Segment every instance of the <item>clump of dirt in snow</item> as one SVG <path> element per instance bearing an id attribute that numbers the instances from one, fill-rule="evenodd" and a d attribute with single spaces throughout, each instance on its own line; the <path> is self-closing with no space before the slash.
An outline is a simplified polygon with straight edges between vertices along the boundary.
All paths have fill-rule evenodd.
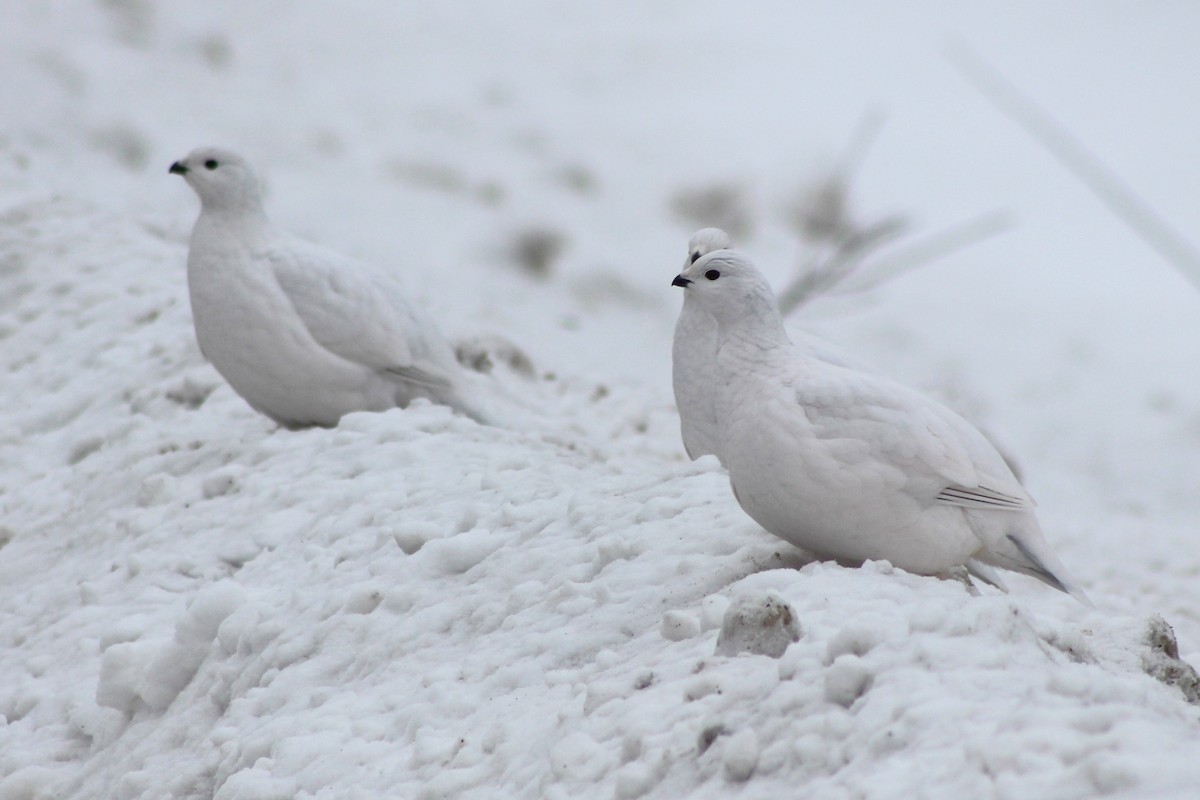
<path id="1" fill-rule="evenodd" d="M 1178 687 L 1189 703 L 1200 704 L 1200 677 L 1195 668 L 1179 657 L 1178 645 L 1172 628 L 1163 617 L 1157 615 L 1151 618 L 1147 628 L 1145 640 L 1150 649 L 1142 655 L 1142 666 L 1146 673 L 1165 684 Z"/>
<path id="2" fill-rule="evenodd" d="M 790 645 L 800 639 L 801 630 L 795 611 L 781 596 L 774 592 L 743 594 L 731 604 L 725 615 L 716 646 L 716 656 L 733 656 L 746 652 L 780 658 Z"/>

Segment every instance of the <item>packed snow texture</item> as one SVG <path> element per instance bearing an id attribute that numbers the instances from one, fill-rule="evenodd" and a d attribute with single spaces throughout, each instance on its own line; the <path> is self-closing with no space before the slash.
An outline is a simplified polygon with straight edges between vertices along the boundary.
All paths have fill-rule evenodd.
<path id="1" fill-rule="evenodd" d="M 0 158 L 0 798 L 312 798 L 449 797 L 1192 798 L 1199 781 L 1200 560 L 1195 538 L 1200 502 L 1200 294 L 963 81 L 939 54 L 947 42 L 966 41 L 1032 93 L 1177 225 L 1200 218 L 1194 150 L 1200 127 L 1194 96 L 1200 12 L 1185 5 L 604 3 L 278 4 L 13 0 L 0 30 L 4 117 Z M 723 219 L 681 218 L 678 197 L 733 185 L 743 228 L 731 232 L 777 286 L 789 278 L 800 248 L 786 217 L 791 200 L 838 151 L 868 106 L 892 112 L 852 187 L 859 214 L 907 213 L 934 228 L 995 207 L 1014 214 L 1014 230 L 864 294 L 816 300 L 792 321 L 955 406 L 1018 459 L 1048 540 L 1097 604 L 1094 610 L 1020 575 L 1006 596 L 869 562 L 857 568 L 810 560 L 744 516 L 715 457 L 687 460 L 672 399 L 670 349 L 680 292 L 670 287 L 690 232 Z M 200 143 L 234 145 L 259 167 L 274 222 L 334 250 L 393 267 L 455 342 L 512 341 L 532 358 L 536 381 L 497 360 L 486 378 L 528 412 L 529 423 L 491 428 L 422 400 L 405 410 L 348 414 L 336 428 L 286 431 L 251 410 L 198 353 L 183 272 L 196 199 L 165 169 Z"/>

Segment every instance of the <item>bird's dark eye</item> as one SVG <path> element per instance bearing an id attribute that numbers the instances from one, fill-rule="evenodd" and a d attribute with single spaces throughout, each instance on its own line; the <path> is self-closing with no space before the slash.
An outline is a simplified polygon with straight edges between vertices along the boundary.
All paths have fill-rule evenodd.
<path id="1" fill-rule="evenodd" d="M 217 160 L 213 159 L 209 159 L 204 162 L 205 168 L 209 170 L 214 170 L 218 168 L 219 164 Z"/>
<path id="2" fill-rule="evenodd" d="M 713 281 L 717 280 L 720 276 L 720 271 L 713 269 L 709 269 L 705 274 L 705 276 L 708 280 Z"/>
<path id="3" fill-rule="evenodd" d="M 700 256 L 700 252 L 693 252 L 690 259 L 690 263 L 694 263 L 698 260 Z"/>

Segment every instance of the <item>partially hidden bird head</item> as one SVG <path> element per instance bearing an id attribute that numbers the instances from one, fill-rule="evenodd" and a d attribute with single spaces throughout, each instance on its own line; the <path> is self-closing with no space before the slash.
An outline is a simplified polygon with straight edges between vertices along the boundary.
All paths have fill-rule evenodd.
<path id="1" fill-rule="evenodd" d="M 712 227 L 697 230 L 691 237 L 688 244 L 688 256 L 684 264 L 685 268 L 696 261 L 701 257 L 718 250 L 731 249 L 733 245 L 729 236 L 723 229 Z"/>
<path id="2" fill-rule="evenodd" d="M 687 292 L 722 325 L 749 319 L 779 318 L 778 303 L 769 282 L 747 257 L 734 250 L 721 249 L 702 256 L 689 265 L 672 281 L 672 285 L 682 287 Z"/>
<path id="3" fill-rule="evenodd" d="M 258 181 L 245 159 L 235 153 L 225 149 L 213 147 L 202 147 L 194 150 L 170 166 L 169 173 L 181 175 L 198 195 L 204 208 L 216 210 L 249 210 L 261 208 L 261 195 Z"/>

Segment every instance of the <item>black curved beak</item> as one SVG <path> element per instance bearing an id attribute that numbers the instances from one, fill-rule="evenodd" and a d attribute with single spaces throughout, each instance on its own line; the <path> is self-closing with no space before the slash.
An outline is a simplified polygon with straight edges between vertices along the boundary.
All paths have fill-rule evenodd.
<path id="1" fill-rule="evenodd" d="M 169 174 L 186 175 L 189 171 L 188 167 L 179 161 L 174 161 L 169 168 Z"/>
<path id="2" fill-rule="evenodd" d="M 681 275 L 677 275 L 673 280 L 671 286 L 687 287 L 693 281 Z"/>

